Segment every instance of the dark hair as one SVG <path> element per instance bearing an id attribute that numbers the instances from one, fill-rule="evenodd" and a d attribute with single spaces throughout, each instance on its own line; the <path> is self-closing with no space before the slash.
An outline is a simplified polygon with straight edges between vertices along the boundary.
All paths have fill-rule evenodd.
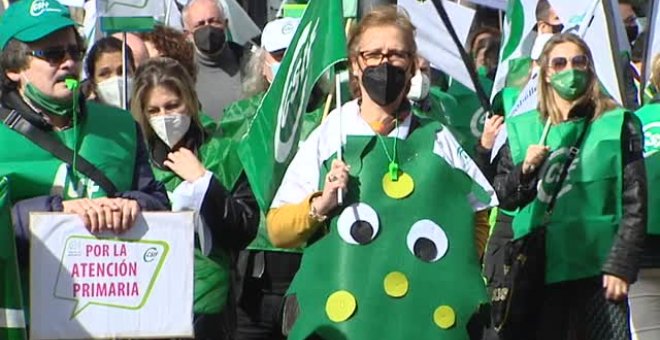
<path id="1" fill-rule="evenodd" d="M 12 38 L 8 42 L 4 49 L 0 55 L 0 69 L 2 72 L 1 77 L 1 85 L 3 90 L 8 89 L 8 90 L 16 88 L 17 84 L 6 76 L 7 71 L 17 72 L 25 69 L 28 65 L 30 48 L 26 43 Z M 76 44 L 84 51 L 86 44 L 84 38 L 72 26 L 71 28 L 75 35 Z"/>
<path id="2" fill-rule="evenodd" d="M 551 9 L 551 6 L 548 0 L 539 0 L 537 4 L 535 12 L 535 16 L 537 21 L 544 21 L 548 20 L 549 13 Z"/>
<path id="3" fill-rule="evenodd" d="M 496 28 L 488 26 L 482 26 L 476 28 L 470 32 L 468 39 L 467 49 L 468 53 L 476 51 L 476 46 L 474 46 L 477 37 L 485 33 L 489 34 L 499 40 L 501 35 L 500 31 Z"/>
<path id="4" fill-rule="evenodd" d="M 93 79 L 95 74 L 96 64 L 103 54 L 120 52 L 121 54 L 123 42 L 115 37 L 109 36 L 100 39 L 94 43 L 85 60 L 85 71 L 90 79 Z M 132 70 L 135 70 L 135 63 L 133 54 L 130 48 L 126 48 L 126 57 L 128 61 L 128 66 L 130 66 Z"/>
<path id="5" fill-rule="evenodd" d="M 485 50 L 484 54 L 485 64 L 489 71 L 489 75 L 492 71 L 497 69 L 499 62 L 500 38 L 491 36 L 480 40 L 475 47 L 475 52 L 479 52 L 481 50 Z"/>
<path id="6" fill-rule="evenodd" d="M 186 37 L 184 33 L 173 28 L 161 25 L 156 25 L 152 31 L 142 33 L 138 34 L 145 43 L 151 42 L 156 50 L 162 55 L 159 56 L 171 58 L 180 63 L 193 79 L 193 82 L 196 82 L 197 68 L 194 56 L 194 46 Z"/>

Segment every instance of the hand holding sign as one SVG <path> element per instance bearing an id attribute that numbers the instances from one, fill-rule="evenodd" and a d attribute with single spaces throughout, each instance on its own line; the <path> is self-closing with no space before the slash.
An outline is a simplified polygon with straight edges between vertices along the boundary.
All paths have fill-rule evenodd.
<path id="1" fill-rule="evenodd" d="M 120 233 L 129 229 L 133 224 L 140 210 L 140 208 L 136 201 L 122 198 L 102 198 L 92 199 L 84 198 L 80 199 L 68 200 L 63 202 L 63 212 L 76 214 L 80 216 L 86 228 L 91 232 L 96 233 L 108 230 Z"/>

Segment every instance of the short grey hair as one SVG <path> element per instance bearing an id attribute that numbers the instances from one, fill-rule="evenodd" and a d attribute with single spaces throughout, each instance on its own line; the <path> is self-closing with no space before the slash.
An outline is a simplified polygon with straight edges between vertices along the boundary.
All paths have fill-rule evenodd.
<path id="1" fill-rule="evenodd" d="M 184 6 L 181 12 L 181 23 L 183 28 L 186 29 L 187 25 L 186 24 L 188 13 L 189 8 L 196 2 L 201 0 L 189 0 Z M 227 15 L 228 11 L 226 5 L 223 0 L 210 0 L 213 2 L 216 4 L 221 14 L 221 19 L 224 20 L 228 19 Z"/>

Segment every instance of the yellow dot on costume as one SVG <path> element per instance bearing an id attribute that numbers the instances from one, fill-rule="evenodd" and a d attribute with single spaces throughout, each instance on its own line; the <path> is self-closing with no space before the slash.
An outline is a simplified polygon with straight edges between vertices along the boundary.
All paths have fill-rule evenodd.
<path id="1" fill-rule="evenodd" d="M 456 320 L 456 316 L 454 310 L 450 306 L 444 305 L 438 307 L 434 312 L 433 317 L 435 324 L 439 327 L 443 329 L 447 329 L 455 325 Z"/>
<path id="2" fill-rule="evenodd" d="M 329 319 L 334 322 L 341 322 L 345 321 L 351 317 L 354 313 L 356 309 L 357 305 L 355 297 L 349 292 L 345 290 L 340 290 L 331 294 L 328 298 L 326 304 L 326 313 Z"/>
<path id="3" fill-rule="evenodd" d="M 401 297 L 407 294 L 408 289 L 409 285 L 407 277 L 403 273 L 396 271 L 388 273 L 384 280 L 384 289 L 387 295 L 397 298 Z"/>
<path id="4" fill-rule="evenodd" d="M 383 188 L 386 195 L 392 198 L 396 199 L 400 199 L 404 198 L 408 196 L 413 192 L 415 184 L 413 178 L 408 174 L 404 172 L 399 171 L 398 180 L 394 181 L 392 179 L 389 172 L 384 175 L 382 182 Z"/>

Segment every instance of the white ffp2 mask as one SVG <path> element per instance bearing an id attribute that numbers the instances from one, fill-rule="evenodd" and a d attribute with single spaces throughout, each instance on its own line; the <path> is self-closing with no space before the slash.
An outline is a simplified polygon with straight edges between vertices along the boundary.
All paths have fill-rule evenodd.
<path id="1" fill-rule="evenodd" d="M 153 116 L 149 118 L 149 122 L 156 135 L 167 145 L 172 148 L 178 143 L 179 143 L 190 127 L 191 120 L 190 116 L 179 113 L 174 113 L 170 114 Z"/>
<path id="2" fill-rule="evenodd" d="M 116 107 L 123 108 L 124 98 L 124 77 L 115 76 L 101 82 L 96 85 L 96 92 L 101 102 Z M 128 76 L 127 80 L 128 98 L 127 103 L 130 98 L 133 88 L 133 78 Z"/>
<path id="3" fill-rule="evenodd" d="M 415 74 L 411 79 L 411 83 L 407 98 L 412 101 L 419 101 L 425 99 L 428 95 L 430 87 L 430 80 L 428 76 L 424 73 L 419 70 L 417 70 Z"/>

